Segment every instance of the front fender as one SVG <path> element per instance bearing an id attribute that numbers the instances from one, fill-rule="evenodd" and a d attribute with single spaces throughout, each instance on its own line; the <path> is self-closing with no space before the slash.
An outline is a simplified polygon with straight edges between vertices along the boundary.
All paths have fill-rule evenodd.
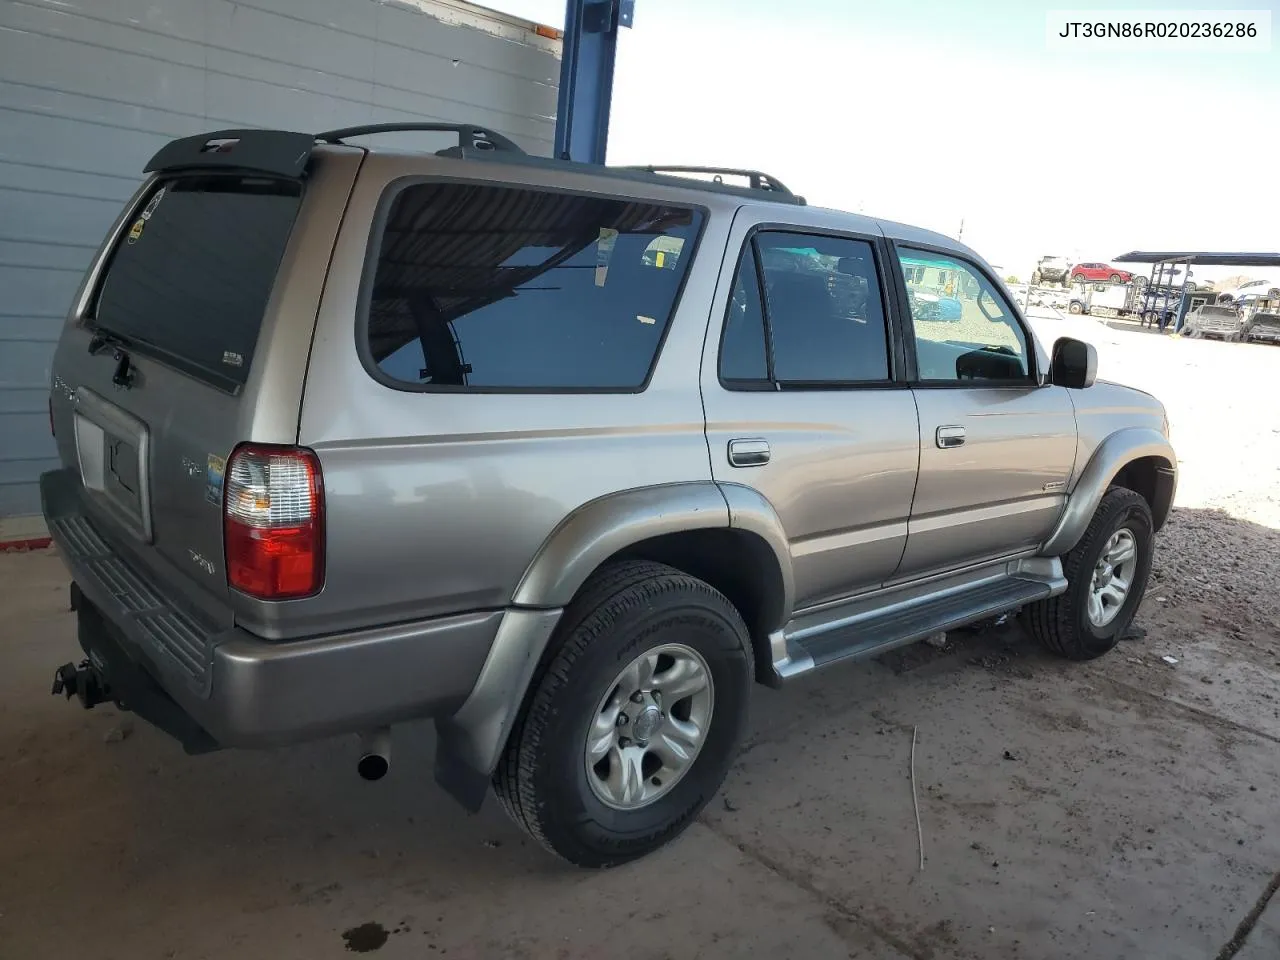
<path id="1" fill-rule="evenodd" d="M 1127 464 L 1142 458 L 1153 457 L 1162 462 L 1163 469 L 1172 475 L 1176 468 L 1176 456 L 1167 438 L 1155 429 L 1144 427 L 1130 427 L 1113 432 L 1098 446 L 1069 496 L 1063 513 L 1057 525 L 1040 550 L 1043 556 L 1060 556 L 1071 550 L 1082 537 L 1108 488 L 1117 475 Z M 1157 497 L 1167 501 L 1154 507 L 1155 523 L 1157 530 L 1168 511 L 1173 495 L 1173 483 L 1169 482 L 1166 492 Z"/>

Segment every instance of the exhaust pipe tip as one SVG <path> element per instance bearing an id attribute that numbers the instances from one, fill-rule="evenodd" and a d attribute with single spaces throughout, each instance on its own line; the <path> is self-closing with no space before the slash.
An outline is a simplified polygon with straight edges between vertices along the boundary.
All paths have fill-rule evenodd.
<path id="1" fill-rule="evenodd" d="M 376 781 L 382 779 L 389 770 L 389 761 L 387 757 L 371 752 L 360 757 L 357 764 L 357 771 L 360 777 L 367 781 Z"/>
<path id="2" fill-rule="evenodd" d="M 390 740 L 390 728 L 384 727 L 361 734 L 360 757 L 357 763 L 357 774 L 366 781 L 376 781 L 381 779 L 389 772 L 391 751 Z"/>

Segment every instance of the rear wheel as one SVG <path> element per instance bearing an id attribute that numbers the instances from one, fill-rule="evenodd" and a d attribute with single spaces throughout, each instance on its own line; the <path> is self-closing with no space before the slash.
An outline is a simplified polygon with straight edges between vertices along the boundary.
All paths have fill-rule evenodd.
<path id="1" fill-rule="evenodd" d="M 511 818 L 550 851 L 581 867 L 616 866 L 654 851 L 681 833 L 716 793 L 728 769 L 745 725 L 753 664 L 748 632 L 737 610 L 711 585 L 662 564 L 634 561 L 604 567 L 587 583 L 565 613 L 552 657 L 532 691 L 494 778 L 497 794 Z"/>
<path id="2" fill-rule="evenodd" d="M 1028 630 L 1053 652 L 1073 660 L 1090 660 L 1111 650 L 1129 626 L 1144 595 L 1151 570 L 1154 543 L 1152 514 L 1146 500 L 1134 491 L 1116 487 L 1106 492 L 1080 542 L 1062 560 L 1069 587 L 1062 595 L 1027 606 L 1022 614 Z"/>

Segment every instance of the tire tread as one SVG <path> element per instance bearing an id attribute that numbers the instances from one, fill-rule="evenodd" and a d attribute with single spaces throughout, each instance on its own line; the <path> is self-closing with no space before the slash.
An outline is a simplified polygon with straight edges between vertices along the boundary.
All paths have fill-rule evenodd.
<path id="1" fill-rule="evenodd" d="M 1070 659 L 1085 659 L 1084 652 L 1075 627 L 1077 613 L 1070 588 L 1066 593 L 1028 605 L 1023 612 L 1023 620 L 1029 632 L 1051 652 Z M 1149 511 L 1146 501 L 1139 493 L 1122 487 L 1111 487 L 1104 495 L 1081 539 L 1062 559 L 1064 574 L 1069 584 L 1076 584 L 1082 573 L 1087 576 L 1089 572 L 1081 570 L 1084 560 L 1100 537 L 1110 535 L 1114 516 L 1134 506 Z M 1135 590 L 1146 586 L 1135 584 Z"/>
<path id="2" fill-rule="evenodd" d="M 533 781 L 542 738 L 552 712 L 570 681 L 572 667 L 598 637 L 610 630 L 625 613 L 642 605 L 654 605 L 663 595 L 678 590 L 699 593 L 732 619 L 740 637 L 750 637 L 738 611 L 719 590 L 668 565 L 642 560 L 630 560 L 607 565 L 590 577 L 569 605 L 549 647 L 552 655 L 540 673 L 535 675 L 493 778 L 495 792 L 508 816 L 533 839 L 550 852 L 561 855 L 547 836 L 540 803 Z M 748 668 L 753 662 L 748 639 L 744 645 Z M 668 832 L 681 830 L 684 823 L 674 823 Z"/>

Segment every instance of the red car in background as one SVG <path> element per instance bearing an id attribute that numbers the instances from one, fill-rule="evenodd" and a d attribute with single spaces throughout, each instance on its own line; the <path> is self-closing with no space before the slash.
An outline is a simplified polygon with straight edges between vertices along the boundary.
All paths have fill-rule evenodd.
<path id="1" fill-rule="evenodd" d="M 1094 263 L 1080 263 L 1073 266 L 1070 275 L 1070 281 L 1129 283 L 1133 278 L 1133 274 L 1127 271 L 1116 268 L 1106 263 L 1092 262 Z"/>

